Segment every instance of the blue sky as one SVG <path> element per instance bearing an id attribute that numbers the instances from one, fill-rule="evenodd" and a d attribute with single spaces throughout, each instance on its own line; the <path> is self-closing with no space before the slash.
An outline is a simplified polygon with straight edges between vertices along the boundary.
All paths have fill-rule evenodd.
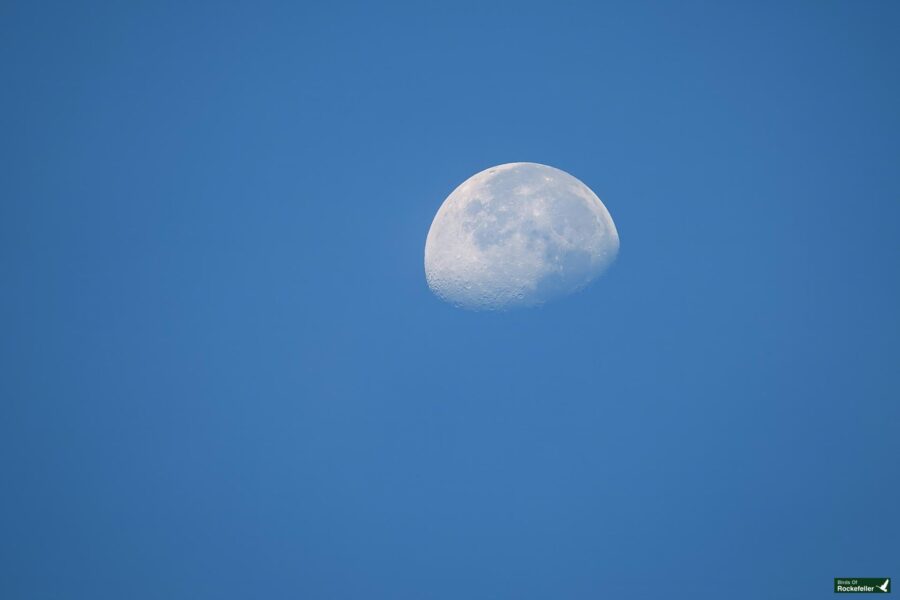
<path id="1" fill-rule="evenodd" d="M 0 325 L 0 597 L 17 598 L 591 599 L 596 598 L 816 598 L 831 595 L 832 577 L 900 576 L 900 437 L 900 70 L 900 4 L 873 2 L 386 3 L 4 3 L 0 10 Z M 424 284 L 423 247 L 432 217 L 455 185 L 488 166 L 513 161 L 537 161 L 566 170 L 588 184 L 607 205 L 622 239 L 618 261 L 586 291 L 540 309 L 494 314 L 463 312 L 438 301 Z"/>

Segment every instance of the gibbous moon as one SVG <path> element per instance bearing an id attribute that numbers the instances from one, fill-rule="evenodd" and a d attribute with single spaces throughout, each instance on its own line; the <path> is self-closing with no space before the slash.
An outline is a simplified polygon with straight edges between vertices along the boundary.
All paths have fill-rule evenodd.
<path id="1" fill-rule="evenodd" d="M 583 288 L 605 270 L 616 257 L 619 247 L 618 233 L 609 212 L 600 200 L 585 184 L 566 172 L 537 163 L 509 163 L 487 169 L 471 177 L 454 190 L 438 210 L 428 234 L 425 247 L 425 269 L 428 285 L 438 297 L 458 307 L 475 310 L 492 310 L 539 305 Z"/>

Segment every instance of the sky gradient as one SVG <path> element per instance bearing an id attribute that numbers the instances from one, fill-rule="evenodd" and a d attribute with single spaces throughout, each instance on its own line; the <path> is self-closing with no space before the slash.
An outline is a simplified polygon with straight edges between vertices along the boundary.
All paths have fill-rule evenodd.
<path id="1" fill-rule="evenodd" d="M 854 2 L 311 3 L 7 2 L 0 5 L 0 546 L 0 597 L 13 599 L 375 599 L 830 598 L 833 577 L 900 577 L 900 110 L 900 3 Z M 577 176 L 605 202 L 621 235 L 619 258 L 598 283 L 544 308 L 492 314 L 458 311 L 430 294 L 423 273 L 424 237 L 443 199 L 466 178 L 491 165 L 518 161 L 546 163 Z"/>

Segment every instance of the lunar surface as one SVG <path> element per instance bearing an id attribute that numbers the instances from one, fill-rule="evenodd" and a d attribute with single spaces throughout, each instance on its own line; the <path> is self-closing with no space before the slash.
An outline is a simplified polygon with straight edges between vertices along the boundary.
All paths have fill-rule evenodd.
<path id="1" fill-rule="evenodd" d="M 609 212 L 600 200 L 585 184 L 566 172 L 537 163 L 509 163 L 487 169 L 471 177 L 454 190 L 437 212 L 428 234 L 425 247 L 425 269 L 428 285 L 438 297 L 458 307 L 475 310 L 494 310 L 539 305 L 583 288 L 605 270 L 616 257 L 619 246 L 618 233 Z"/>

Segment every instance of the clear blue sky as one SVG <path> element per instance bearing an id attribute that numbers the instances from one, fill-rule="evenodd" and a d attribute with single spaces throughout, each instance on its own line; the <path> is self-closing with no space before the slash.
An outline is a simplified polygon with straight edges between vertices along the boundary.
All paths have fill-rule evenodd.
<path id="1" fill-rule="evenodd" d="M 3 599 L 381 599 L 830 598 L 834 576 L 900 576 L 900 8 L 895 0 L 809 2 L 323 3 L 3 2 L 0 10 L 0 592 Z M 564 169 L 587 183 L 607 205 L 622 237 L 620 257 L 606 276 L 584 292 L 540 309 L 497 314 L 462 312 L 438 301 L 426 287 L 422 265 L 425 236 L 437 208 L 457 184 L 488 165 L 531 160 Z"/>

